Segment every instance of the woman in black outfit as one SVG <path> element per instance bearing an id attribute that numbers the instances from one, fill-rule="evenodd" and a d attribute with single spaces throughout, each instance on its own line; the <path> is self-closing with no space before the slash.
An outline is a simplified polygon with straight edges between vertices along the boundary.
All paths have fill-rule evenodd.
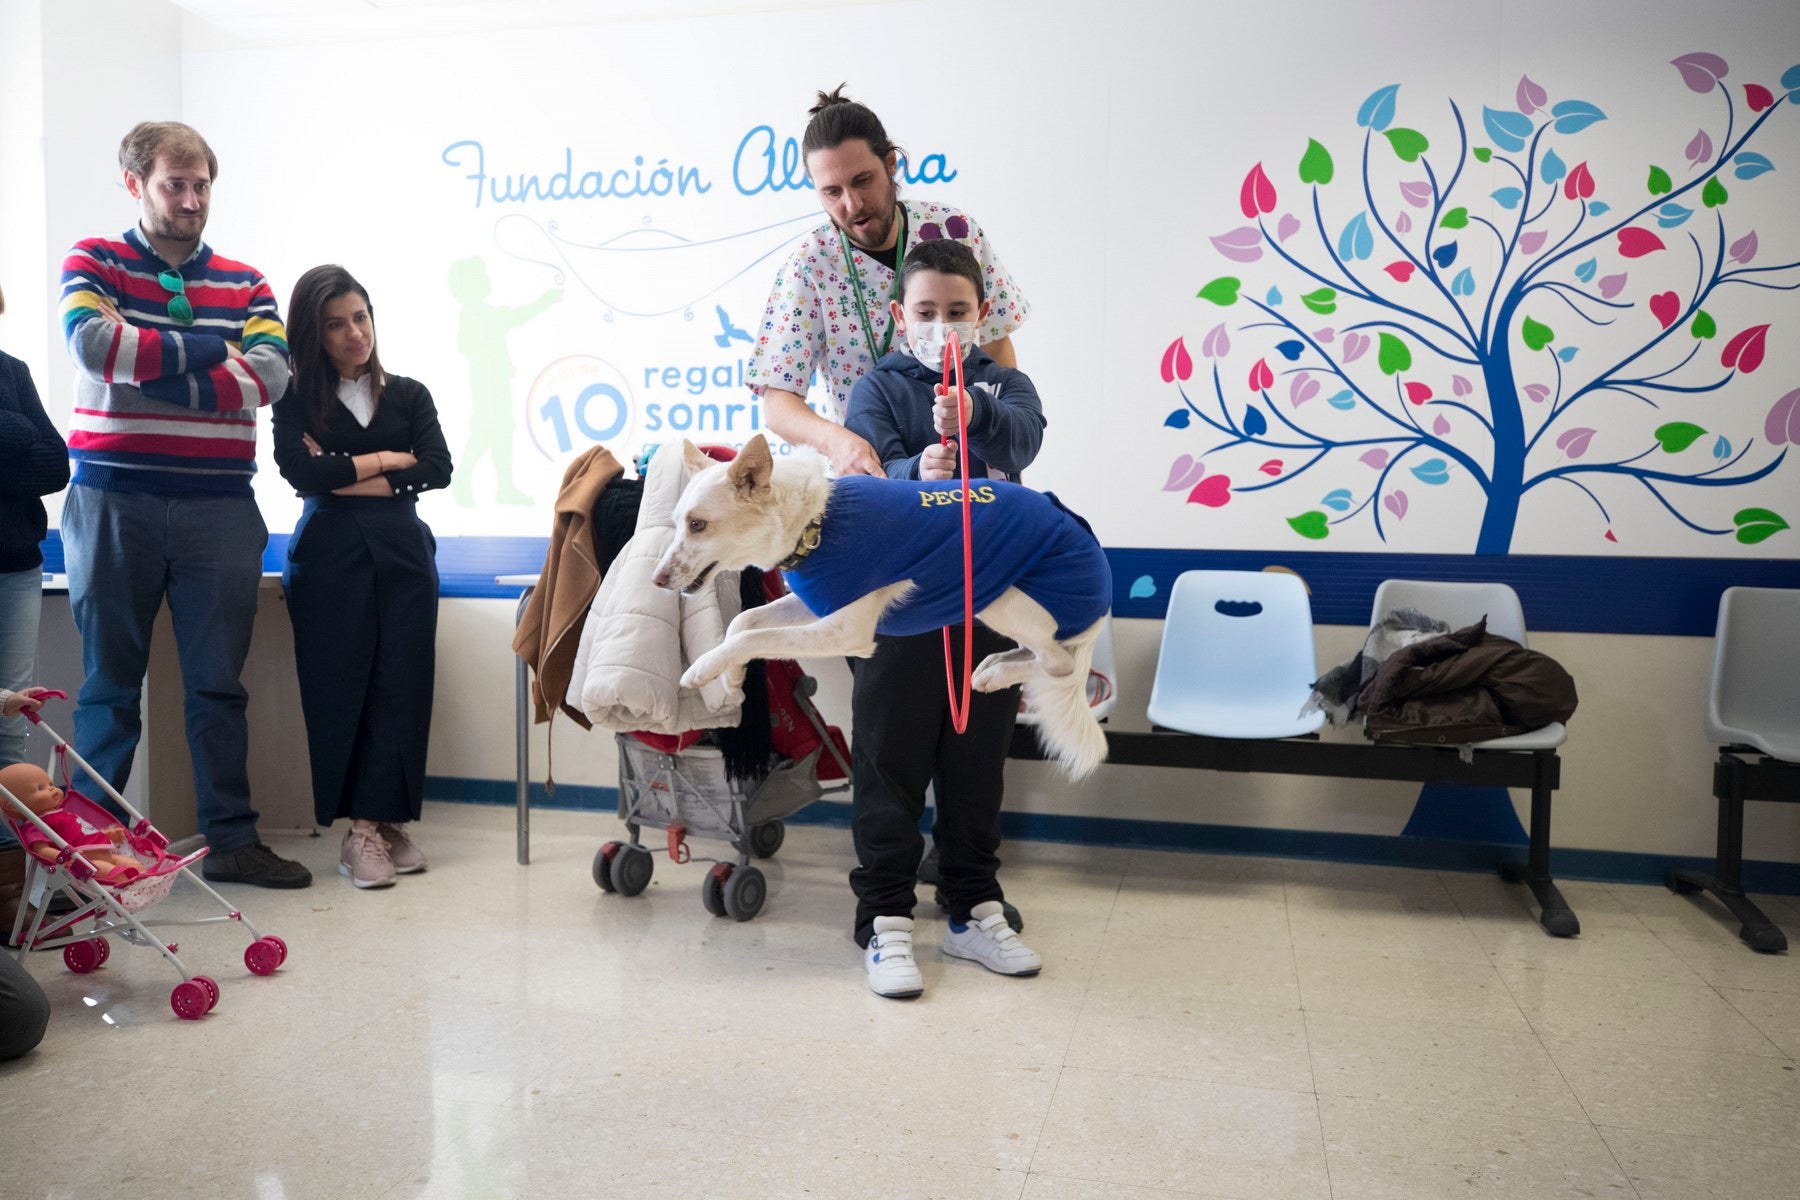
<path id="1" fill-rule="evenodd" d="M 397 875 L 425 869 L 425 859 L 403 828 L 420 815 L 433 692 L 438 585 L 434 536 L 415 511 L 419 493 L 449 484 L 452 463 L 430 394 L 420 382 L 384 373 L 377 355 L 372 308 L 366 291 L 342 266 L 315 267 L 300 277 L 287 310 L 293 379 L 274 411 L 275 453 L 280 472 L 305 500 L 304 512 L 289 541 L 284 576 L 311 760 L 316 819 L 323 827 L 344 816 L 351 819 L 338 867 L 359 888 L 390 886 Z"/>

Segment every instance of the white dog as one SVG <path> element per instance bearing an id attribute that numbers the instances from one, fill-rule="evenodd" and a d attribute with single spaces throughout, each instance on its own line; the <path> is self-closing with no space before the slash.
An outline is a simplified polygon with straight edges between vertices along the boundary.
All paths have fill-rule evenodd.
<path id="1" fill-rule="evenodd" d="M 652 575 L 656 585 L 691 592 L 719 569 L 781 568 L 791 593 L 770 604 L 746 610 L 732 622 L 724 642 L 695 661 L 683 676 L 682 685 L 697 688 L 723 675 L 740 684 L 744 665 L 753 659 L 873 654 L 875 634 L 906 636 L 961 622 L 964 613 L 961 482 L 926 483 L 865 476 L 828 479 L 825 458 L 802 448 L 777 464 L 760 434 L 729 464 L 712 464 L 690 443 L 684 449 L 695 469 L 676 507 L 675 538 Z M 1111 577 L 1103 551 L 1087 526 L 1051 497 L 1011 483 L 983 480 L 971 488 L 977 620 L 1017 643 L 1019 648 L 987 657 L 973 674 L 973 687 L 986 693 L 1021 684 L 1047 752 L 1075 779 L 1087 775 L 1106 757 L 1106 737 L 1091 714 L 1085 690 L 1092 649 L 1111 599 Z"/>

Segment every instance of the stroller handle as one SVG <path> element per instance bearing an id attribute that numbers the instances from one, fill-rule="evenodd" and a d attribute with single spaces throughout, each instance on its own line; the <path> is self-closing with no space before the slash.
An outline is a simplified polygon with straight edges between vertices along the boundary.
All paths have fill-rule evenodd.
<path id="1" fill-rule="evenodd" d="M 35 689 L 35 694 L 31 697 L 41 702 L 53 698 L 64 700 L 68 699 L 68 694 L 60 690 L 44 689 Z M 41 724 L 41 719 L 36 709 L 26 709 L 20 714 L 35 725 Z"/>

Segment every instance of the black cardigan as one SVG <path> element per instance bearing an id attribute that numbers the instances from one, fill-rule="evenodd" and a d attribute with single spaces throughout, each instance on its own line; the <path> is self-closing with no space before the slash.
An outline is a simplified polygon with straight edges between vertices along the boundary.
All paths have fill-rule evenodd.
<path id="1" fill-rule="evenodd" d="M 45 412 L 24 362 L 0 352 L 0 572 L 19 572 L 43 565 L 39 544 L 47 533 L 46 511 L 40 497 L 61 492 L 70 481 L 70 464 L 66 443 Z"/>
<path id="2" fill-rule="evenodd" d="M 418 459 L 416 466 L 384 475 L 396 496 L 412 496 L 448 485 L 452 471 L 450 455 L 429 390 L 414 379 L 389 375 L 369 425 L 365 429 L 335 397 L 323 430 L 312 433 L 324 454 L 313 456 L 301 440 L 310 427 L 306 404 L 291 384 L 273 409 L 275 459 L 282 476 L 303 496 L 326 494 L 357 481 L 352 456 L 386 450 L 410 452 Z"/>

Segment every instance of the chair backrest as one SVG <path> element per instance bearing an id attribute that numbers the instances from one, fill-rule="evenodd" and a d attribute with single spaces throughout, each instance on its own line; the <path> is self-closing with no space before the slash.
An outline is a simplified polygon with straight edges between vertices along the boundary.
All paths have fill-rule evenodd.
<path id="1" fill-rule="evenodd" d="M 1381 583 L 1375 597 L 1370 623 L 1372 627 L 1392 611 L 1409 607 L 1448 624 L 1453 629 L 1466 627 L 1486 616 L 1488 632 L 1528 646 L 1526 625 L 1519 597 L 1509 585 L 1496 582 L 1450 582 L 1390 579 Z"/>
<path id="2" fill-rule="evenodd" d="M 1189 571 L 1176 578 L 1168 604 L 1150 707 L 1157 708 L 1157 692 L 1194 683 L 1211 688 L 1223 686 L 1245 695 L 1296 695 L 1295 710 L 1317 676 L 1310 603 L 1304 584 L 1296 575 L 1275 572 Z"/>
<path id="3" fill-rule="evenodd" d="M 1714 663 L 1707 718 L 1707 735 L 1717 743 L 1747 741 L 1786 759 L 1800 743 L 1800 590 L 1733 586 L 1722 594 L 1716 632 Z"/>

